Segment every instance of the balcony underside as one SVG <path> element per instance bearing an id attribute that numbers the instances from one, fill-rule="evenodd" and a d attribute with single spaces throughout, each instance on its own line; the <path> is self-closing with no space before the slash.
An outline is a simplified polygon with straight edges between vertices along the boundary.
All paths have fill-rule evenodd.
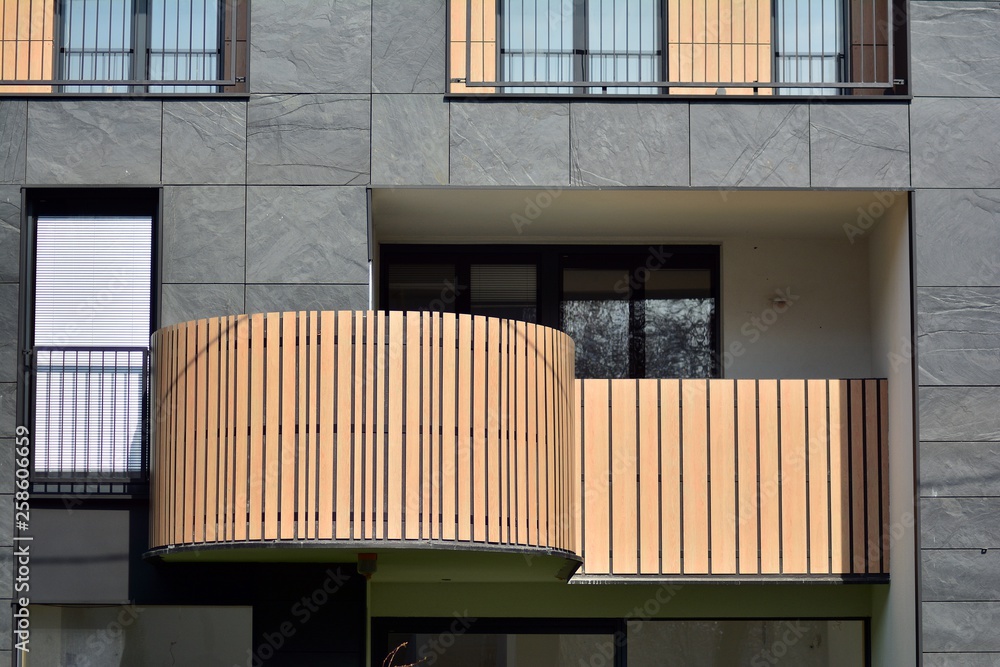
<path id="1" fill-rule="evenodd" d="M 544 327 L 494 318 L 419 313 L 303 312 L 209 319 L 167 327 L 153 337 L 152 556 L 179 561 L 355 561 L 360 553 L 376 553 L 386 577 L 510 581 L 574 577 L 576 581 L 739 581 L 885 582 L 889 569 L 887 381 L 883 380 L 573 380 L 573 342 L 564 334 Z"/>

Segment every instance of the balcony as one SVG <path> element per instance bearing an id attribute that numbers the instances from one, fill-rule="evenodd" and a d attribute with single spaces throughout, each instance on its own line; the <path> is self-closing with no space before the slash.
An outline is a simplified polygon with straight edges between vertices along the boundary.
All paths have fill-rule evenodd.
<path id="1" fill-rule="evenodd" d="M 152 555 L 175 560 L 353 559 L 361 552 L 377 552 L 380 559 L 424 553 L 465 556 L 467 568 L 490 557 L 489 577 L 569 578 L 578 567 L 580 578 L 785 578 L 884 581 L 888 575 L 888 405 L 886 380 L 573 380 L 574 345 L 567 335 L 545 327 L 496 318 L 410 312 L 296 312 L 208 319 L 166 327 L 152 337 Z"/>
<path id="2" fill-rule="evenodd" d="M 184 6 L 167 0 L 92 2 L 81 0 L 0 0 L 0 93 L 61 93 L 98 94 L 246 92 L 248 6 L 245 0 L 194 0 Z"/>
<path id="3" fill-rule="evenodd" d="M 449 92 L 458 94 L 697 95 L 906 95 L 906 4 L 895 0 L 750 0 L 723 4 L 701 0 L 619 0 L 606 3 L 575 3 L 570 0 L 539 0 L 535 2 L 483 0 L 450 0 Z"/>

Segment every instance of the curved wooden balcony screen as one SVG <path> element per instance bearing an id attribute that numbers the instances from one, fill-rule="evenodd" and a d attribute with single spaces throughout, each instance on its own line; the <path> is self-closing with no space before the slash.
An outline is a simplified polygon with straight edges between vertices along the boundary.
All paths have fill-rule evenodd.
<path id="1" fill-rule="evenodd" d="M 493 318 L 410 312 L 288 312 L 206 319 L 169 326 L 153 335 L 152 547 L 269 541 L 370 542 L 438 541 L 455 545 L 538 548 L 574 552 L 573 342 L 567 335 L 546 327 Z"/>
<path id="2" fill-rule="evenodd" d="M 672 380 L 583 380 L 577 382 L 578 466 L 581 474 L 579 532 L 583 565 L 578 575 L 764 575 L 837 576 L 882 579 L 889 573 L 889 549 L 887 380 L 857 380 Z"/>

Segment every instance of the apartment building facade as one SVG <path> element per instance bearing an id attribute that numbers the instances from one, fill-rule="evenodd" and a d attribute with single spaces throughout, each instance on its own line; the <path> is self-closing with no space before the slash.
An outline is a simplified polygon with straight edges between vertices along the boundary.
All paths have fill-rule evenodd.
<path id="1" fill-rule="evenodd" d="M 5 0 L 0 106 L 0 599 L 0 656 L 11 664 L 376 665 L 405 641 L 394 663 L 502 665 L 994 665 L 1000 658 L 1000 571 L 997 511 L 1000 447 L 1000 147 L 992 121 L 1000 111 L 998 7 L 983 1 L 784 0 L 713 3 L 684 0 L 194 0 Z"/>

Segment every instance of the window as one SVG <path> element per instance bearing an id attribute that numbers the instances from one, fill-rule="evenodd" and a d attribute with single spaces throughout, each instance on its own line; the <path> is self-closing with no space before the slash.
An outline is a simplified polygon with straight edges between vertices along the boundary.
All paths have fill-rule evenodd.
<path id="1" fill-rule="evenodd" d="M 148 347 L 151 329 L 153 221 L 151 206 L 113 199 L 103 206 L 93 201 L 74 206 L 71 198 L 50 198 L 46 195 L 33 204 L 33 284 L 30 291 L 33 364 L 33 477 L 39 490 L 56 490 L 45 486 L 76 482 L 141 481 L 146 476 L 148 429 L 147 417 Z"/>
<path id="2" fill-rule="evenodd" d="M 594 0 L 587 2 L 568 0 L 508 0 L 502 4 L 501 79 L 506 82 L 559 82 L 563 81 L 622 82 L 658 81 L 663 79 L 662 64 L 662 0 Z M 625 87 L 603 88 L 593 87 L 587 92 L 642 93 L 658 92 L 653 88 Z M 546 89 L 535 87 L 508 88 L 511 92 L 572 92 L 571 88 Z"/>
<path id="3" fill-rule="evenodd" d="M 503 249 L 469 246 L 429 249 L 424 246 L 383 246 L 381 251 L 381 303 L 386 309 L 458 312 L 523 320 L 560 328 L 576 342 L 576 367 L 578 377 L 632 378 L 655 377 L 712 377 L 717 375 L 718 307 L 718 249 L 705 246 L 635 247 L 611 248 L 587 246 L 532 246 Z"/>
<path id="4" fill-rule="evenodd" d="M 60 32 L 59 65 L 62 79 L 85 81 L 149 80 L 154 81 L 199 81 L 220 79 L 222 58 L 222 26 L 219 0 L 62 0 L 60 7 Z M 211 86 L 184 85 L 150 87 L 151 92 L 212 92 Z M 128 87 L 106 84 L 101 87 L 101 92 L 126 92 Z M 63 87 L 65 92 L 94 91 L 93 86 L 70 86 Z"/>
<path id="5" fill-rule="evenodd" d="M 885 94 L 895 87 L 904 92 L 906 25 L 897 18 L 907 11 L 901 0 L 763 0 L 745 3 L 720 3 L 709 0 L 452 0 L 450 66 L 452 93 L 559 94 Z"/>
<path id="6" fill-rule="evenodd" d="M 113 93 L 133 92 L 178 93 L 236 92 L 245 90 L 247 0 L 0 0 L 0 11 L 6 17 L 0 61 L 4 74 L 0 92 L 50 92 Z"/>
<path id="7" fill-rule="evenodd" d="M 594 664 L 595 655 L 606 665 L 621 664 L 615 660 L 620 652 L 621 642 L 615 639 L 623 635 L 622 623 L 617 620 L 579 619 L 470 619 L 456 616 L 450 619 L 373 619 L 374 662 L 378 664 L 397 649 L 392 665 L 432 664 L 438 667 L 573 667 Z"/>

